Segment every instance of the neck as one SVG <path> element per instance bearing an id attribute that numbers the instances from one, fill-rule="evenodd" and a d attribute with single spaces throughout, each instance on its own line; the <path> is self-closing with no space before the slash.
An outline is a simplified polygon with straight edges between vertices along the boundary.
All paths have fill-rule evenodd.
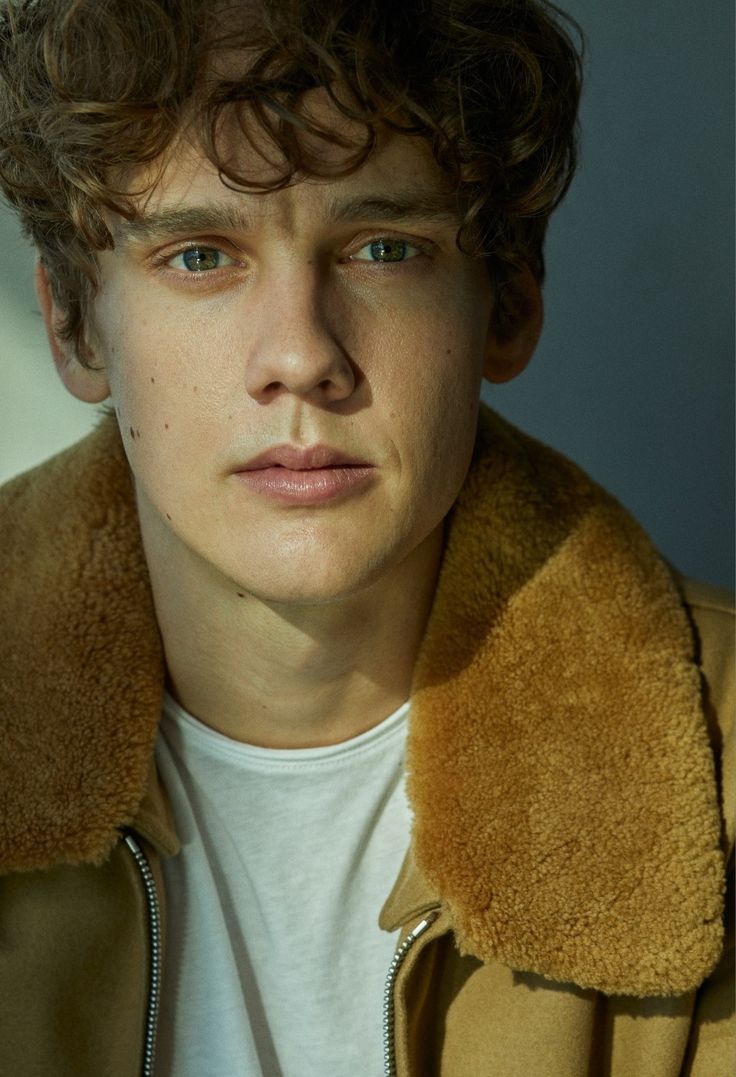
<path id="1" fill-rule="evenodd" d="M 181 562 L 197 557 L 185 548 L 177 558 L 148 558 L 156 610 L 165 650 L 170 692 L 185 709 L 213 729 L 239 741 L 269 748 L 308 748 L 340 743 L 372 728 L 399 707 L 409 696 L 415 661 L 432 604 L 442 549 L 442 527 L 376 582 L 351 595 L 315 605 L 274 603 L 246 593 L 236 604 L 232 599 L 232 580 L 219 590 L 208 573 Z"/>

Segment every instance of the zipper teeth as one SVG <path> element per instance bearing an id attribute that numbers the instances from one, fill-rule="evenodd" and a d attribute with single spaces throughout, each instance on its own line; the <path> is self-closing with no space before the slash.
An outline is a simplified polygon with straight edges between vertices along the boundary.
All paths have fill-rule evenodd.
<path id="1" fill-rule="evenodd" d="M 158 1014 L 160 1001 L 162 949 L 161 940 L 161 917 L 155 883 L 148 861 L 141 847 L 130 833 L 125 833 L 124 840 L 136 862 L 142 878 L 148 909 L 151 950 L 150 983 L 145 1032 L 142 1077 L 154 1077 L 155 1047 Z M 397 975 L 411 948 L 417 940 L 438 917 L 439 912 L 434 911 L 418 923 L 396 952 L 387 975 L 384 992 L 383 1009 L 384 1077 L 395 1077 L 394 988 Z"/>
<path id="2" fill-rule="evenodd" d="M 394 992 L 396 977 L 409 951 L 416 941 L 437 918 L 440 912 L 436 911 L 427 915 L 409 934 L 396 952 L 390 966 L 385 984 L 383 1006 L 384 1077 L 395 1077 L 396 1072 L 395 1049 L 394 1020 L 395 1013 Z"/>
<path id="3" fill-rule="evenodd" d="M 155 882 L 149 863 L 141 847 L 130 833 L 124 833 L 124 840 L 135 860 L 142 878 L 148 908 L 150 947 L 150 977 L 143 1058 L 142 1077 L 154 1077 L 155 1051 L 157 1024 L 160 999 L 162 950 L 161 937 L 161 916 Z"/>

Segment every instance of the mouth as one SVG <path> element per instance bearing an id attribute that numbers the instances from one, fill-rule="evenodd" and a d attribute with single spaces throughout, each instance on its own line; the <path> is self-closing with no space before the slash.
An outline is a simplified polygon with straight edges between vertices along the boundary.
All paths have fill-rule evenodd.
<path id="1" fill-rule="evenodd" d="M 276 502 L 295 505 L 316 505 L 341 499 L 364 490 L 375 478 L 376 471 L 373 465 L 329 446 L 321 445 L 301 448 L 286 444 L 273 447 L 253 458 L 236 471 L 236 478 L 252 491 Z"/>
<path id="2" fill-rule="evenodd" d="M 319 444 L 309 447 L 301 448 L 287 444 L 283 444 L 267 450 L 249 461 L 239 469 L 240 473 L 276 468 L 283 468 L 294 472 L 338 468 L 370 467 L 369 462 L 351 456 L 339 450 L 326 445 Z"/>

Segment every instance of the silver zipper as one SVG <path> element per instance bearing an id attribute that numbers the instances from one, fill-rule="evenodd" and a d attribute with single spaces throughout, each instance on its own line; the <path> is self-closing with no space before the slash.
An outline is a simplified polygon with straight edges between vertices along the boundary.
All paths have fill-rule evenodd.
<path id="1" fill-rule="evenodd" d="M 395 954 L 388 972 L 384 991 L 383 1016 L 384 1077 L 395 1077 L 396 1073 L 395 1044 L 395 1034 L 394 1025 L 395 1014 L 394 991 L 397 975 L 409 951 L 415 942 L 424 932 L 439 916 L 439 912 L 435 911 L 427 915 L 412 931 L 405 939 Z"/>
<path id="2" fill-rule="evenodd" d="M 155 1053 L 157 1026 L 161 988 L 162 951 L 160 907 L 154 879 L 149 863 L 143 850 L 130 832 L 125 832 L 123 837 L 135 860 L 142 878 L 148 910 L 150 953 L 149 986 L 141 1077 L 154 1077 Z"/>

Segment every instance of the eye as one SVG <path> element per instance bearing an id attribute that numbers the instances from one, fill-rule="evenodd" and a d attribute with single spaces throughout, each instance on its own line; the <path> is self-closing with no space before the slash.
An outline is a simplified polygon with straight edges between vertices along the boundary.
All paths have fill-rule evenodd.
<path id="1" fill-rule="evenodd" d="M 379 263 L 393 263 L 402 262 L 421 254 L 422 250 L 417 246 L 410 243 L 406 240 L 389 237 L 380 237 L 361 248 L 356 255 L 351 256 L 352 260 L 363 261 L 375 261 Z M 365 251 L 370 251 L 370 258 L 357 257 Z"/>
<path id="2" fill-rule="evenodd" d="M 235 264 L 235 259 L 229 256 L 219 249 L 202 245 L 194 245 L 180 251 L 176 254 L 167 259 L 167 264 L 172 268 L 194 274 L 207 272 Z"/>

